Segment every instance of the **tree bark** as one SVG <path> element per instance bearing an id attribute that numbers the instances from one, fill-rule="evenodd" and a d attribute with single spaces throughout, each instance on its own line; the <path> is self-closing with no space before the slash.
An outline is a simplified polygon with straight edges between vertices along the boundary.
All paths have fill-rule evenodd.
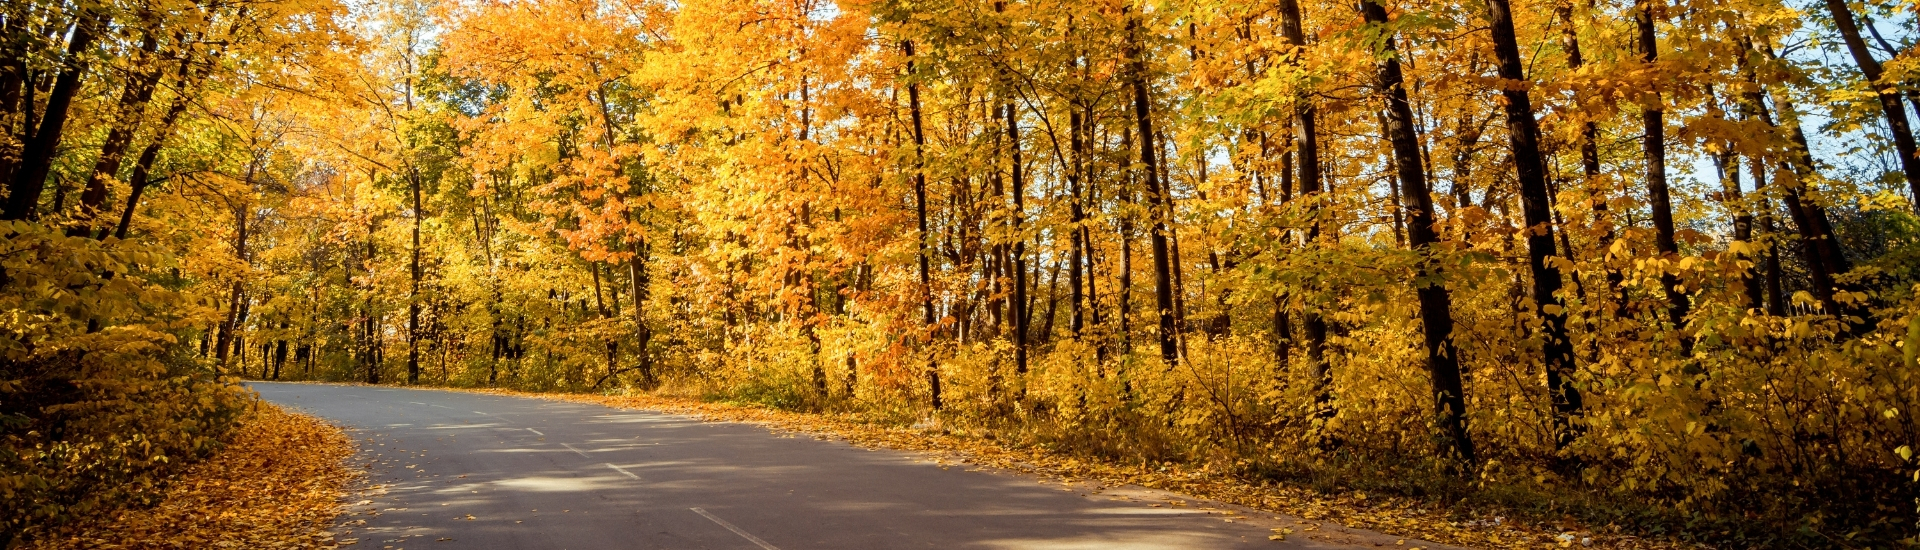
<path id="1" fill-rule="evenodd" d="M 156 125 L 151 140 L 143 149 L 137 159 L 129 179 L 129 192 L 118 223 L 112 234 L 118 239 L 125 239 L 142 195 L 152 182 L 151 169 L 174 125 L 190 104 L 190 90 L 197 88 L 197 78 L 207 75 L 204 69 L 196 75 L 192 68 L 192 53 L 188 50 L 182 51 L 177 76 L 176 96 L 170 101 L 168 109 Z"/>
<path id="2" fill-rule="evenodd" d="M 142 118 L 142 114 L 162 73 L 158 68 L 151 68 L 132 78 L 122 93 L 114 125 L 102 145 L 94 167 L 87 179 L 81 197 L 81 207 L 68 231 L 69 236 L 93 236 L 92 224 L 107 195 L 107 181 L 119 172 L 125 150 Z M 140 59 L 149 61 L 158 47 L 157 33 L 148 31 L 142 43 Z"/>
<path id="3" fill-rule="evenodd" d="M 1384 38 L 1385 60 L 1379 64 L 1379 85 L 1386 98 L 1385 129 L 1392 146 L 1395 168 L 1411 207 L 1407 213 L 1407 237 L 1411 248 L 1422 257 L 1416 269 L 1415 280 L 1437 424 L 1445 445 L 1444 454 L 1468 463 L 1475 461 L 1475 453 L 1465 419 L 1466 405 L 1457 349 L 1452 339 L 1453 325 L 1450 294 L 1445 285 L 1442 264 L 1433 257 L 1439 239 L 1434 227 L 1436 221 L 1429 183 L 1425 175 L 1412 113 L 1398 60 L 1394 37 L 1388 33 Z M 1388 21 L 1386 10 L 1377 0 L 1361 0 L 1360 6 L 1365 22 L 1384 29 Z"/>
<path id="4" fill-rule="evenodd" d="M 419 357 L 420 287 L 423 274 L 421 260 L 421 231 L 424 214 L 422 199 L 421 179 L 417 171 L 409 167 L 409 184 L 411 195 L 413 220 L 411 231 L 410 266 L 410 286 L 408 298 L 408 352 L 407 367 L 408 385 L 418 385 L 420 371 Z"/>
<path id="5" fill-rule="evenodd" d="M 245 321 L 245 302 L 243 281 L 237 279 L 231 283 L 227 318 L 220 325 L 215 344 L 215 364 L 223 369 L 227 364 L 230 346 L 236 347 L 236 335 Z M 248 262 L 249 213 L 252 209 L 244 204 L 234 209 L 236 236 L 234 243 L 235 257 L 244 264 Z M 252 175 L 249 171 L 248 180 L 252 180 Z"/>
<path id="6" fill-rule="evenodd" d="M 1105 361 L 1108 341 L 1101 314 L 1097 257 L 1099 252 L 1092 242 L 1092 229 L 1087 222 L 1086 213 L 1089 206 L 1100 204 L 1089 158 L 1095 132 L 1095 121 L 1089 106 L 1081 105 L 1074 110 L 1080 115 L 1081 133 L 1080 142 L 1081 150 L 1076 156 L 1079 160 L 1079 167 L 1084 186 L 1083 192 L 1077 200 L 1081 208 L 1081 222 L 1077 227 L 1083 259 L 1085 264 L 1086 308 L 1088 326 L 1093 327 L 1099 338 L 1094 349 L 1097 363 Z M 1096 367 L 1101 370 L 1104 377 L 1104 367 Z"/>
<path id="7" fill-rule="evenodd" d="M 13 2 L 5 5 L 4 17 L 0 17 L 0 133 L 25 136 L 25 132 L 17 132 L 13 126 L 16 115 L 25 113 L 30 107 L 29 103 L 23 101 L 23 96 L 28 92 L 27 43 L 23 38 L 31 32 L 25 22 L 28 15 L 34 7 L 32 2 Z M 4 145 L 0 145 L 0 182 L 10 182 L 18 159 L 18 151 L 14 146 L 13 140 L 5 140 Z"/>
<path id="8" fill-rule="evenodd" d="M 1085 326 L 1085 284 L 1083 280 L 1083 269 L 1088 251 L 1085 240 L 1081 237 L 1085 232 L 1085 211 L 1082 190 L 1082 165 L 1084 154 L 1084 145 L 1081 132 L 1083 123 L 1078 109 L 1069 104 L 1070 156 L 1067 169 L 1067 179 L 1069 198 L 1069 225 L 1068 232 L 1070 243 L 1068 278 L 1071 297 L 1070 330 L 1076 340 L 1080 338 Z M 1077 60 L 1073 65 L 1077 69 Z"/>
<path id="9" fill-rule="evenodd" d="M 1740 106 L 1743 115 L 1751 119 L 1756 119 L 1777 131 L 1785 131 L 1798 149 L 1791 152 L 1787 158 L 1777 160 L 1788 167 L 1795 176 L 1795 181 L 1782 182 L 1776 177 L 1773 183 L 1781 187 L 1783 201 L 1801 239 L 1799 249 L 1812 286 L 1811 292 L 1824 304 L 1829 304 L 1833 285 L 1834 266 L 1820 250 L 1818 243 L 1831 240 L 1821 234 L 1808 215 L 1801 182 L 1814 174 L 1814 168 L 1804 146 L 1804 136 L 1798 136 L 1798 124 L 1790 130 L 1778 126 L 1767 104 L 1767 94 L 1753 67 L 1746 64 L 1743 57 L 1738 69 L 1746 85 Z M 1787 313 L 1788 300 L 1782 283 L 1777 243 L 1769 247 L 1767 283 L 1771 296 L 1768 305 L 1770 314 L 1781 316 Z M 1756 190 L 1764 190 L 1767 180 L 1768 162 L 1756 157 L 1751 164 Z M 1771 59 L 1771 52 L 1742 37 L 1742 47 Z M 1771 232 L 1775 213 L 1770 207 L 1763 221 Z M 1791 103 L 1783 103 L 1782 107 L 1791 112 Z"/>
<path id="10" fill-rule="evenodd" d="M 917 225 L 918 275 L 920 285 L 919 292 L 922 304 L 924 329 L 930 335 L 935 325 L 935 321 L 930 274 L 930 252 L 928 248 L 928 226 L 925 169 L 925 139 L 919 90 L 916 78 L 914 44 L 910 39 L 901 44 L 907 60 L 906 65 L 909 106 L 915 153 L 913 169 Z M 941 379 L 930 349 L 925 349 L 925 368 L 929 382 L 931 407 L 937 411 L 942 408 Z"/>
<path id="11" fill-rule="evenodd" d="M 280 378 L 281 371 L 287 357 L 288 344 L 284 334 L 276 338 L 275 346 L 272 355 L 272 374 L 271 379 L 276 380 Z M 288 327 L 288 323 L 284 318 L 280 324 L 280 329 L 284 332 Z"/>
<path id="12" fill-rule="evenodd" d="M 73 98 L 79 90 L 83 74 L 87 69 L 86 56 L 95 38 L 95 26 L 101 23 L 92 13 L 83 13 L 75 22 L 60 71 L 48 96 L 44 114 L 31 139 L 24 144 L 19 165 L 10 183 L 9 194 L 3 215 L 6 220 L 34 219 L 38 217 L 37 207 L 66 123 Z"/>
<path id="13" fill-rule="evenodd" d="M 1011 246 L 1012 295 L 1013 311 L 1012 323 L 1016 374 L 1023 378 L 1028 370 L 1028 364 L 1031 312 L 1027 306 L 1028 296 L 1028 276 L 1025 239 L 1023 234 L 1025 181 L 1022 151 L 1020 145 L 1019 123 L 1015 103 L 1009 100 L 1004 107 L 1005 120 L 1011 163 L 1011 190 L 1012 213 L 1009 221 L 1014 240 Z M 1019 392 L 1024 400 L 1024 382 L 1020 382 Z"/>
<path id="14" fill-rule="evenodd" d="M 1743 200 L 1743 193 L 1741 181 L 1741 157 L 1730 151 L 1713 153 L 1714 164 L 1722 184 L 1721 201 L 1730 211 L 1733 224 L 1733 240 L 1748 246 L 1750 250 L 1753 243 L 1753 215 Z M 1741 282 L 1743 294 L 1746 298 L 1745 307 L 1750 310 L 1757 310 L 1763 307 L 1764 293 L 1758 275 L 1758 264 L 1741 270 Z M 1751 251 L 1737 255 L 1738 258 L 1752 260 L 1754 255 Z"/>
<path id="15" fill-rule="evenodd" d="M 1121 188 L 1117 198 L 1122 205 L 1117 226 L 1121 250 L 1115 291 L 1118 310 L 1118 329 L 1122 355 L 1129 355 L 1134 352 L 1131 344 L 1133 307 L 1133 266 L 1132 257 L 1135 233 L 1134 218 L 1131 212 L 1135 201 L 1132 170 L 1121 173 Z M 1131 155 L 1133 130 L 1131 125 L 1123 124 L 1121 140 L 1121 155 Z"/>
<path id="16" fill-rule="evenodd" d="M 1139 172 L 1145 183 L 1150 221 L 1150 243 L 1155 279 L 1155 301 L 1158 319 L 1158 336 L 1161 358 L 1168 369 L 1176 366 L 1179 359 L 1170 251 L 1168 241 L 1169 230 L 1166 189 L 1159 179 L 1157 153 L 1150 109 L 1150 100 L 1143 42 L 1138 15 L 1129 15 L 1127 21 L 1129 69 L 1128 79 L 1132 94 L 1133 112 L 1138 127 L 1141 168 Z"/>
<path id="17" fill-rule="evenodd" d="M 1678 263 L 1678 253 L 1670 194 L 1666 173 L 1666 156 L 1663 100 L 1657 90 L 1652 93 L 1653 101 L 1643 109 L 1642 118 L 1644 133 L 1643 149 L 1650 209 L 1655 232 L 1655 245 L 1663 260 L 1672 263 Z M 1643 63 L 1652 64 L 1658 59 L 1656 30 L 1653 11 L 1655 0 L 1639 0 L 1635 10 L 1638 49 Z M 1683 332 L 1691 305 L 1689 296 L 1681 288 L 1671 266 L 1661 270 L 1660 280 L 1668 301 L 1668 316 L 1674 330 Z M 1690 349 L 1690 339 L 1682 333 L 1683 348 Z"/>
<path id="18" fill-rule="evenodd" d="M 1565 304 L 1560 292 L 1563 283 L 1559 269 L 1549 262 L 1555 248 L 1543 163 L 1540 153 L 1538 125 L 1528 92 L 1531 83 L 1524 71 L 1524 60 L 1520 54 L 1508 0 L 1486 0 L 1498 68 L 1504 104 L 1527 236 L 1529 270 L 1533 279 L 1532 289 L 1536 313 L 1543 324 L 1544 339 L 1543 350 L 1550 396 L 1554 410 L 1554 439 L 1557 447 L 1564 447 L 1578 435 L 1574 419 L 1582 413 L 1581 395 L 1571 379 L 1576 368 L 1566 325 Z"/>
<path id="19" fill-rule="evenodd" d="M 1807 182 L 1816 175 L 1806 137 L 1791 102 L 1777 97 L 1774 102 L 1783 112 L 1778 126 L 1766 104 L 1756 104 L 1755 111 L 1764 123 L 1787 132 L 1793 146 L 1790 155 L 1784 162 L 1795 176 L 1792 181 L 1774 181 L 1782 190 L 1782 199 L 1801 239 L 1800 248 L 1803 260 L 1807 267 L 1812 293 L 1823 306 L 1838 314 L 1858 313 L 1851 308 L 1835 301 L 1835 290 L 1852 285 L 1841 285 L 1835 277 L 1851 272 L 1851 265 L 1835 240 L 1824 208 L 1805 194 Z"/>
<path id="20" fill-rule="evenodd" d="M 1320 246 L 1321 227 L 1320 196 L 1324 188 L 1321 168 L 1322 162 L 1318 147 L 1317 109 L 1309 92 L 1296 93 L 1293 113 L 1295 165 L 1298 171 L 1299 198 L 1307 202 L 1311 220 L 1306 237 L 1308 246 Z M 1332 417 L 1331 372 L 1325 356 L 1327 328 L 1323 317 L 1316 307 L 1308 306 L 1302 311 L 1301 322 L 1306 346 L 1309 376 L 1316 405 L 1313 417 L 1323 419 Z M 1297 0 L 1279 0 L 1282 31 L 1288 43 L 1295 50 L 1288 55 L 1288 62 L 1297 64 L 1306 46 L 1301 14 Z"/>
<path id="21" fill-rule="evenodd" d="M 1782 267 L 1779 260 L 1779 242 L 1776 237 L 1766 247 L 1762 261 L 1765 298 L 1763 304 L 1768 314 L 1776 316 L 1786 316 L 1787 300 L 1784 291 Z M 1777 211 L 1765 194 L 1767 183 L 1768 164 L 1765 159 L 1755 156 L 1747 160 L 1755 191 L 1760 197 L 1758 222 L 1762 231 L 1770 236 L 1777 236 L 1779 230 L 1775 222 Z M 1743 111 L 1751 117 L 1758 117 L 1757 110 L 1743 103 Z M 1755 282 L 1756 288 L 1763 283 Z"/>
<path id="22" fill-rule="evenodd" d="M 1599 243 L 1603 250 L 1610 250 L 1610 245 L 1616 238 L 1615 228 L 1610 216 L 1606 190 L 1600 186 L 1601 161 L 1598 149 L 1599 135 L 1597 124 L 1590 119 L 1581 121 L 1579 143 L 1582 173 L 1585 186 L 1589 194 L 1588 202 L 1594 218 L 1593 222 L 1602 226 L 1602 233 Z M 1562 24 L 1562 48 L 1566 51 L 1568 70 L 1577 70 L 1584 66 L 1584 56 L 1578 38 L 1578 31 L 1582 26 L 1574 21 L 1571 0 L 1560 0 L 1554 5 Z M 1624 275 L 1608 263 L 1606 269 L 1607 297 L 1612 303 L 1612 311 L 1616 317 L 1625 317 L 1627 301 L 1623 288 Z M 1604 256 L 1611 258 L 1611 252 L 1605 252 Z"/>
<path id="23" fill-rule="evenodd" d="M 361 360 L 365 369 L 365 381 L 369 384 L 379 384 L 381 380 L 382 357 L 379 339 L 378 318 L 374 303 L 374 289 L 370 286 L 364 292 L 362 326 L 363 334 Z M 374 220 L 369 219 L 362 267 L 368 275 L 369 286 L 372 284 L 372 273 L 377 250 L 374 238 L 375 231 Z M 369 173 L 369 181 L 377 180 L 376 175 Z"/>
<path id="24" fill-rule="evenodd" d="M 1883 67 L 1874 57 L 1863 39 L 1854 17 L 1844 0 L 1825 0 L 1825 4 L 1851 56 L 1862 73 L 1867 85 L 1873 89 L 1878 99 L 1905 178 L 1910 187 L 1911 207 L 1920 215 L 1920 157 L 1916 157 L 1916 141 L 1895 83 L 1882 83 Z"/>

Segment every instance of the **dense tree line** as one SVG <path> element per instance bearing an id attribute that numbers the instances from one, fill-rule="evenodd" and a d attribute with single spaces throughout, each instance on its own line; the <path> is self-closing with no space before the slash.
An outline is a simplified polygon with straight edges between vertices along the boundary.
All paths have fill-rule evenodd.
<path id="1" fill-rule="evenodd" d="M 1887 1 L 1206 2 L 817 0 L 408 2 L 359 4 L 9 4 L 3 80 L 10 257 L 9 379 L 45 378 L 59 351 L 104 349 L 94 336 L 139 326 L 180 370 L 261 378 L 698 394 L 1003 432 L 1015 441 L 1131 462 L 1203 463 L 1239 476 L 1315 479 L 1422 494 L 1535 499 L 1602 519 L 1703 516 L 1709 525 L 1788 525 L 1803 531 L 1720 531 L 1765 544 L 1849 536 L 1889 540 L 1913 535 L 1913 427 L 1920 178 L 1911 122 L 1920 112 L 1914 5 Z M 32 269 L 21 254 L 54 246 L 112 257 Z"/>

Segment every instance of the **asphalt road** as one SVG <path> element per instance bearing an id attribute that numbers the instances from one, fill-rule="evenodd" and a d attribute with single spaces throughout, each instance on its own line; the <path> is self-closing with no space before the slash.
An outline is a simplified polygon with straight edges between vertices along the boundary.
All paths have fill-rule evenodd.
<path id="1" fill-rule="evenodd" d="M 342 517 L 340 540 L 354 539 L 356 547 L 388 549 L 714 549 L 997 548 L 1068 549 L 1426 547 L 1437 545 L 1283 517 L 1140 488 L 1068 484 L 961 464 L 939 465 L 928 456 L 777 433 L 753 424 L 703 421 L 685 416 L 556 401 L 447 391 L 308 384 L 252 383 L 264 399 L 333 421 L 349 429 L 359 445 L 358 465 L 367 467 L 372 487 Z M 1284 541 L 1268 540 L 1275 527 L 1294 530 Z"/>

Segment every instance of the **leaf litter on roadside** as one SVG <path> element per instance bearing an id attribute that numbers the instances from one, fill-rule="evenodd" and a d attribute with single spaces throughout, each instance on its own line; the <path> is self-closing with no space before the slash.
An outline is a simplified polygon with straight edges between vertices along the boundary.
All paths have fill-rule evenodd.
<path id="1" fill-rule="evenodd" d="M 345 432 L 311 416 L 286 411 L 261 401 L 231 434 L 224 448 L 169 479 L 160 501 L 154 507 L 132 507 L 88 521 L 72 524 L 24 546 L 27 550 L 209 548 L 331 548 L 356 542 L 328 530 L 339 513 L 348 482 L 360 475 L 344 465 L 354 449 Z"/>
<path id="2" fill-rule="evenodd" d="M 1138 485 L 1296 517 L 1307 521 L 1297 536 L 1314 538 L 1324 532 L 1317 524 L 1325 522 L 1447 544 L 1481 548 L 1524 548 L 1563 547 L 1570 536 L 1583 548 L 1656 549 L 1688 547 L 1680 543 L 1556 525 L 1536 525 L 1500 517 L 1463 521 L 1418 499 L 1351 493 L 1324 493 L 1300 486 L 1252 482 L 1221 472 L 1185 465 L 1122 465 L 1037 448 L 1011 446 L 1002 441 L 923 426 L 915 428 L 892 427 L 866 421 L 854 415 L 793 412 L 755 406 L 642 394 L 610 395 L 526 392 L 496 389 L 466 389 L 471 392 L 541 398 L 686 415 L 704 421 L 752 422 L 782 433 L 845 441 L 871 450 L 879 448 L 937 453 L 934 458 L 1054 478 L 1060 481 L 1095 481 L 1109 485 Z M 1297 533 L 1291 529 L 1273 532 L 1269 540 L 1282 541 Z"/>

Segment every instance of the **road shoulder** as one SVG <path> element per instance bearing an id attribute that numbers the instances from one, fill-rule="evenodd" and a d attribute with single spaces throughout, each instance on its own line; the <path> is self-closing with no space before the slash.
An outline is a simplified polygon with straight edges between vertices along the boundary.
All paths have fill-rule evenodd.
<path id="1" fill-rule="evenodd" d="M 59 550 L 85 548 L 210 547 L 255 548 L 335 548 L 341 544 L 328 529 L 338 514 L 348 483 L 359 475 L 345 464 L 355 449 L 344 431 L 323 421 L 260 401 L 228 438 L 226 446 L 170 478 L 158 502 L 151 506 L 134 506 L 64 527 L 22 547 L 33 550 Z"/>
<path id="2" fill-rule="evenodd" d="M 761 407 L 641 394 L 621 395 L 542 393 L 487 389 L 452 389 L 494 395 L 536 398 L 683 415 L 706 421 L 752 423 L 782 436 L 840 441 L 863 448 L 905 451 L 942 466 L 1038 477 L 1040 482 L 1095 498 L 1150 502 L 1202 511 L 1228 521 L 1252 523 L 1268 527 L 1273 539 L 1334 545 L 1433 549 L 1461 547 L 1537 547 L 1544 543 L 1555 546 L 1568 540 L 1558 533 L 1505 521 L 1458 521 L 1445 518 L 1414 500 L 1348 495 L 1323 495 L 1303 488 L 1249 483 L 1215 472 L 1176 469 L 1147 470 L 1033 449 L 1008 446 L 983 435 L 923 426 L 904 428 L 879 425 L 850 415 L 791 412 Z M 1602 542 L 1587 532 L 1572 539 L 1593 544 Z M 1615 541 L 1615 547 L 1635 547 L 1639 541 Z"/>

